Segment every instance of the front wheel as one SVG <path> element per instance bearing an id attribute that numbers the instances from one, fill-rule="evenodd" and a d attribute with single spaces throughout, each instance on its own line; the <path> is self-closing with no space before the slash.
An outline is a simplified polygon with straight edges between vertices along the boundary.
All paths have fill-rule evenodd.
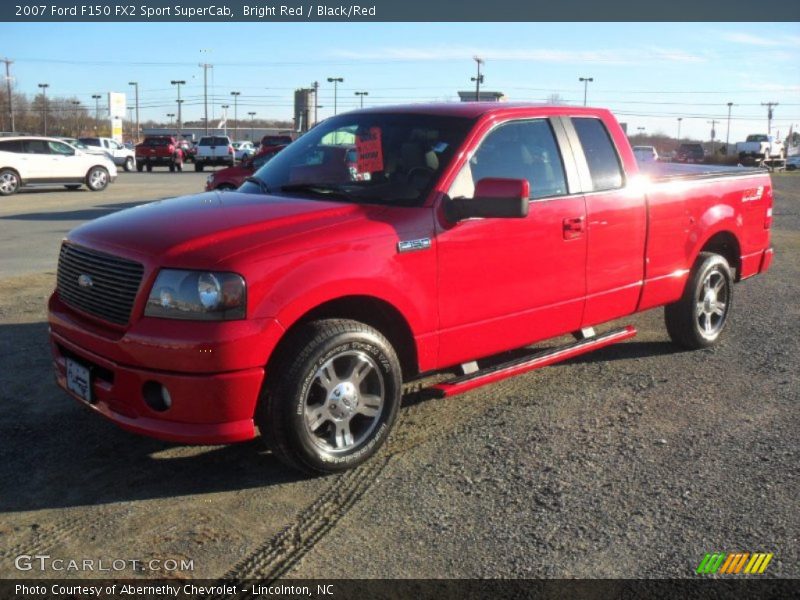
<path id="1" fill-rule="evenodd" d="M 387 339 L 376 330 L 362 323 L 349 320 L 329 319 L 312 322 L 302 327 L 286 345 L 273 372 L 277 376 L 265 385 L 256 418 L 263 439 L 278 458 L 291 466 L 312 473 L 332 473 L 352 468 L 364 462 L 376 452 L 385 441 L 396 417 L 401 395 L 402 381 L 401 369 L 396 353 Z"/>
<path id="2" fill-rule="evenodd" d="M 701 252 L 697 259 L 681 299 L 665 307 L 665 323 L 671 339 L 677 344 L 690 349 L 696 349 L 708 347 L 717 343 L 726 325 L 732 307 L 733 295 L 733 276 L 727 260 L 720 255 L 708 252 Z"/>
<path id="3" fill-rule="evenodd" d="M 89 189 L 96 192 L 104 190 L 108 186 L 109 180 L 109 173 L 104 167 L 93 167 L 88 173 L 86 179 L 86 184 Z"/>
<path id="4" fill-rule="evenodd" d="M 135 160 L 131 157 L 129 157 L 125 160 L 124 165 L 124 169 L 126 172 L 130 172 L 134 170 L 135 164 Z"/>
<path id="5" fill-rule="evenodd" d="M 14 171 L 10 169 L 0 170 L 0 196 L 9 196 L 19 191 L 20 183 L 19 175 Z"/>

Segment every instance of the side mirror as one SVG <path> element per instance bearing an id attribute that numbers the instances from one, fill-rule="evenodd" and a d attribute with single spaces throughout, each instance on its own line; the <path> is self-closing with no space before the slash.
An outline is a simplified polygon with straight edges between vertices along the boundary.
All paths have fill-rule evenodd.
<path id="1" fill-rule="evenodd" d="M 475 187 L 474 198 L 466 198 L 462 197 L 447 200 L 444 206 L 445 216 L 451 223 L 471 218 L 523 218 L 528 215 L 529 209 L 530 183 L 524 179 L 485 178 L 478 181 Z"/>

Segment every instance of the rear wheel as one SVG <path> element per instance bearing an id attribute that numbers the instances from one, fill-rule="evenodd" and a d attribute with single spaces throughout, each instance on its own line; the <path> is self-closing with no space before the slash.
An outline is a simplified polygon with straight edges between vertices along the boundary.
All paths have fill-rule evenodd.
<path id="1" fill-rule="evenodd" d="M 674 342 L 689 349 L 697 349 L 712 346 L 718 341 L 727 323 L 733 300 L 733 276 L 726 258 L 713 253 L 701 252 L 697 259 L 681 299 L 665 307 L 665 321 L 668 333 Z"/>
<path id="2" fill-rule="evenodd" d="M 201 163 L 196 161 L 194 167 L 196 172 L 202 172 L 204 168 L 204 165 Z"/>
<path id="3" fill-rule="evenodd" d="M 152 172 L 153 168 L 153 166 L 151 163 L 147 163 L 146 168 L 147 172 Z"/>
<path id="4" fill-rule="evenodd" d="M 398 358 L 390 343 L 375 329 L 357 321 L 330 319 L 310 323 L 298 331 L 288 343 L 273 372 L 280 374 L 265 386 L 256 417 L 262 437 L 278 458 L 291 466 L 312 473 L 331 473 L 355 467 L 373 455 L 385 441 L 396 417 L 401 395 L 402 377 Z"/>
<path id="5" fill-rule="evenodd" d="M 136 165 L 136 169 L 138 172 L 142 172 L 144 168 L 145 165 L 142 163 L 137 163 Z"/>
<path id="6" fill-rule="evenodd" d="M 103 167 L 93 167 L 88 173 L 86 179 L 86 186 L 92 191 L 102 191 L 108 186 L 109 180 L 109 172 Z"/>
<path id="7" fill-rule="evenodd" d="M 9 196 L 19 191 L 20 183 L 19 175 L 11 169 L 0 170 L 0 196 Z"/>

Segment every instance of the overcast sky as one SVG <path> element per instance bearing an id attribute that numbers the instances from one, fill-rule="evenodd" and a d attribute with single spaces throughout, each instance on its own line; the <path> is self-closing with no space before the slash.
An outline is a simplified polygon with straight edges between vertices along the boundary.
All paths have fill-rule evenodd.
<path id="1" fill-rule="evenodd" d="M 542 102 L 553 93 L 572 104 L 583 104 L 583 87 L 578 77 L 593 77 L 588 89 L 589 104 L 613 109 L 632 131 L 677 133 L 677 117 L 683 117 L 681 135 L 708 140 L 713 119 L 718 119 L 717 140 L 726 138 L 727 103 L 732 101 L 731 142 L 751 132 L 766 132 L 766 111 L 761 102 L 779 102 L 773 127 L 783 135 L 800 124 L 800 23 L 705 23 L 693 24 L 519 23 L 477 24 L 456 23 L 370 24 L 334 23 L 248 23 L 18 24 L 4 23 L 0 25 L 0 54 L 15 61 L 11 72 L 19 90 L 32 95 L 40 82 L 48 82 L 48 94 L 76 96 L 92 107 L 91 95 L 111 91 L 133 92 L 128 81 L 140 81 L 141 119 L 166 119 L 166 113 L 175 112 L 175 91 L 169 80 L 184 79 L 184 121 L 203 116 L 203 75 L 199 62 L 215 64 L 209 72 L 209 91 L 214 118 L 220 118 L 222 104 L 232 103 L 229 91 L 239 90 L 239 118 L 254 110 L 259 117 L 292 119 L 293 90 L 320 81 L 320 118 L 333 113 L 333 88 L 326 77 L 344 77 L 338 96 L 339 111 L 357 107 L 356 91 L 367 91 L 366 105 L 428 101 L 457 100 L 457 90 L 473 89 L 474 54 L 484 58 L 485 90 L 503 91 L 510 100 Z"/>

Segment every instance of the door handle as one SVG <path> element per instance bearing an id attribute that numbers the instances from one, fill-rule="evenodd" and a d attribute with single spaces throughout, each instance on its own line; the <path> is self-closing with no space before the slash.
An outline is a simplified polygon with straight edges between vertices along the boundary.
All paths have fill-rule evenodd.
<path id="1" fill-rule="evenodd" d="M 565 240 L 575 239 L 581 237 L 584 231 L 584 217 L 563 218 L 563 236 Z"/>

